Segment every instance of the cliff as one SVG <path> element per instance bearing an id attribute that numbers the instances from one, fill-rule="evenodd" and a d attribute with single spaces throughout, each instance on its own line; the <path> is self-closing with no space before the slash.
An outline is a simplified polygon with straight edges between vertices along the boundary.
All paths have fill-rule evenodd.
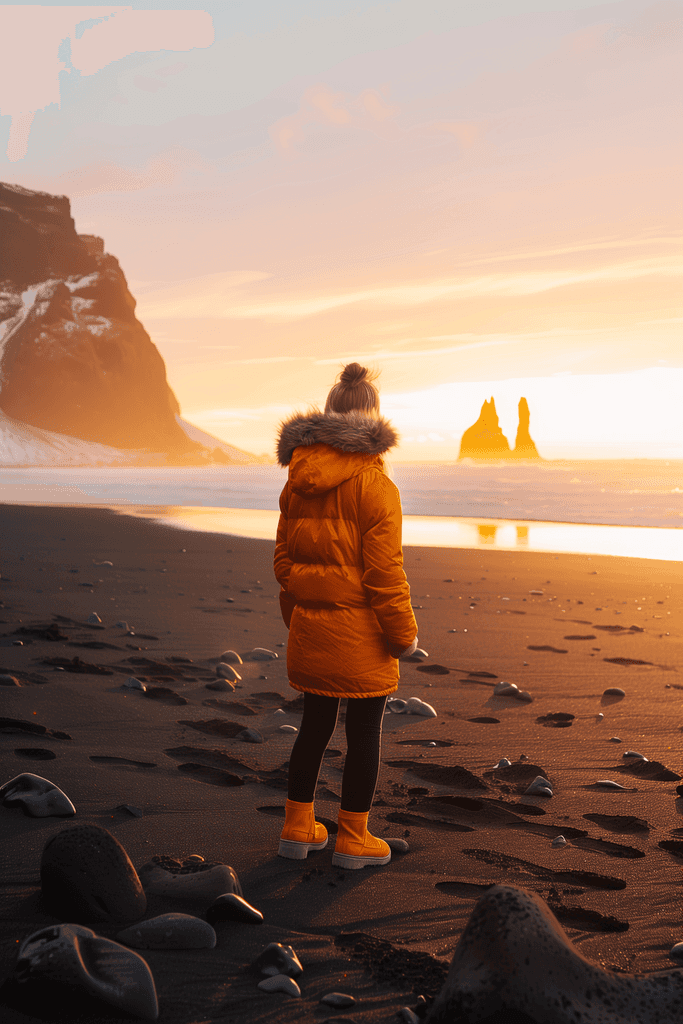
<path id="1" fill-rule="evenodd" d="M 180 407 L 167 381 L 164 360 L 135 314 L 136 304 L 117 260 L 104 252 L 104 243 L 97 236 L 77 234 L 67 198 L 0 183 L 0 410 L 15 421 L 58 434 L 119 449 L 146 451 L 164 457 L 167 464 L 201 464 L 230 461 L 225 453 L 189 437 L 179 421 Z M 257 461 L 244 453 L 242 461 Z"/>
<path id="2" fill-rule="evenodd" d="M 529 432 L 530 415 L 527 400 L 521 397 L 518 408 L 519 422 L 514 450 L 511 451 L 508 441 L 501 429 L 493 397 L 488 401 L 484 401 L 478 420 L 463 433 L 461 440 L 459 459 L 470 458 L 482 461 L 494 461 L 516 459 L 541 459 Z"/>

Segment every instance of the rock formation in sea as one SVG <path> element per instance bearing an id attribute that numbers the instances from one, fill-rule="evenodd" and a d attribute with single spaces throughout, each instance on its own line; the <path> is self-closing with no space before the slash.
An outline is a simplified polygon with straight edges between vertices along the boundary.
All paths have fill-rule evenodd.
<path id="1" fill-rule="evenodd" d="M 499 425 L 499 421 L 493 397 L 488 401 L 484 401 L 478 420 L 464 432 L 461 441 L 459 459 L 470 458 L 488 460 L 508 459 L 511 455 L 509 444 Z"/>
<path id="2" fill-rule="evenodd" d="M 528 404 L 526 398 L 522 397 L 519 402 L 518 408 L 519 420 L 515 444 L 515 447 L 512 453 L 513 457 L 520 459 L 539 459 L 541 458 L 534 442 L 530 435 L 529 428 L 530 416 Z"/>
<path id="3" fill-rule="evenodd" d="M 519 404 L 519 423 L 514 450 L 511 450 L 507 439 L 501 430 L 493 396 L 488 401 L 484 400 L 478 420 L 463 433 L 461 440 L 459 459 L 469 458 L 481 461 L 494 461 L 514 459 L 541 459 L 529 432 L 529 410 L 527 400 L 521 397 Z"/>
<path id="4" fill-rule="evenodd" d="M 216 461 L 259 461 L 239 451 L 237 460 L 230 459 L 231 447 L 196 430 L 193 438 L 184 428 L 177 400 L 167 381 L 164 360 L 135 314 L 136 303 L 116 258 L 106 253 L 100 237 L 77 234 L 68 199 L 0 182 L 0 411 L 15 421 L 61 435 L 114 448 L 149 452 L 170 464 L 205 464 Z"/>

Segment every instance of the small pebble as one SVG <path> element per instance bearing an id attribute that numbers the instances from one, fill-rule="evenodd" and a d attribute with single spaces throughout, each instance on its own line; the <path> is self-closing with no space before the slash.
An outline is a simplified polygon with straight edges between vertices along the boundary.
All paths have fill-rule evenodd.
<path id="1" fill-rule="evenodd" d="M 553 797 L 552 785 L 548 780 L 541 776 L 537 776 L 528 787 L 525 791 L 525 795 L 541 795 Z"/>
<path id="2" fill-rule="evenodd" d="M 506 757 L 502 757 L 497 764 L 493 766 L 494 769 L 499 768 L 509 767 L 512 762 Z"/>
<path id="3" fill-rule="evenodd" d="M 420 1024 L 420 1019 L 414 1011 L 408 1007 L 406 1005 L 400 1009 L 399 1014 L 402 1020 L 407 1024 Z"/>
<path id="4" fill-rule="evenodd" d="M 669 953 L 669 958 L 680 964 L 683 964 L 683 942 L 679 942 L 674 945 L 671 949 Z"/>
<path id="5" fill-rule="evenodd" d="M 595 785 L 605 788 L 620 790 L 625 790 L 624 786 L 612 780 L 606 779 L 601 780 L 597 780 Z"/>
<path id="6" fill-rule="evenodd" d="M 434 748 L 438 745 L 435 742 L 431 741 L 427 743 L 427 747 Z"/>
<path id="7" fill-rule="evenodd" d="M 567 845 L 567 840 L 563 835 L 559 835 L 553 839 L 551 843 L 551 847 L 556 848 L 563 847 Z"/>
<path id="8" fill-rule="evenodd" d="M 406 707 L 407 701 L 403 700 L 399 698 L 389 698 L 387 702 L 387 707 L 391 712 L 399 714 L 404 712 Z"/>
<path id="9" fill-rule="evenodd" d="M 0 674 L 0 685 L 17 687 L 21 686 L 20 682 L 13 675 L 5 674 Z"/>
<path id="10" fill-rule="evenodd" d="M 232 666 L 225 662 L 221 662 L 216 667 L 216 675 L 221 678 L 226 679 L 232 682 L 242 680 L 242 678 L 236 670 Z"/>
<path id="11" fill-rule="evenodd" d="M 130 813 L 133 817 L 140 818 L 143 816 L 143 810 L 135 806 L 128 804 L 120 804 L 114 810 L 123 812 L 124 811 Z"/>
<path id="12" fill-rule="evenodd" d="M 303 967 L 294 949 L 290 946 L 275 942 L 271 942 L 266 947 L 255 961 L 255 967 L 263 974 L 271 974 L 274 968 L 276 974 L 297 977 L 303 973 Z"/>
<path id="13" fill-rule="evenodd" d="M 500 695 L 513 696 L 520 692 L 516 684 L 503 681 L 501 681 L 494 685 L 493 692 L 494 695 Z"/>
<path id="14" fill-rule="evenodd" d="M 298 728 L 288 724 L 284 724 L 278 728 L 280 732 L 290 733 L 298 733 Z"/>
<path id="15" fill-rule="evenodd" d="M 597 721 L 602 721 L 604 717 L 604 714 L 602 713 L 598 713 L 596 717 L 597 717 Z"/>
<path id="16" fill-rule="evenodd" d="M 416 697 L 411 697 L 406 702 L 404 710 L 404 714 L 418 715 L 429 718 L 437 717 L 437 713 L 433 707 L 429 704 Z"/>
<path id="17" fill-rule="evenodd" d="M 266 978 L 258 983 L 258 988 L 269 993 L 274 992 L 283 992 L 295 997 L 301 997 L 301 992 L 299 986 L 293 978 L 285 975 L 276 975 Z"/>
<path id="18" fill-rule="evenodd" d="M 646 762 L 650 760 L 639 752 L 629 750 L 623 753 L 622 758 L 630 758 L 637 759 Z"/>
<path id="19" fill-rule="evenodd" d="M 264 737 L 257 729 L 251 728 L 247 728 L 238 733 L 236 737 L 244 742 L 250 743 L 259 744 L 264 742 Z"/>
<path id="20" fill-rule="evenodd" d="M 275 715 L 284 715 L 285 711 L 281 708 L 277 708 L 273 713 Z"/>
<path id="21" fill-rule="evenodd" d="M 126 679 L 121 685 L 122 688 L 128 688 L 140 690 L 143 692 L 146 692 L 146 686 L 141 681 L 136 678 L 131 676 Z"/>
<path id="22" fill-rule="evenodd" d="M 325 994 L 320 1000 L 321 1003 L 335 1007 L 348 1007 L 354 1005 L 356 1000 L 353 996 L 336 991 Z"/>
<path id="23" fill-rule="evenodd" d="M 256 647 L 250 653 L 250 659 L 259 661 L 272 660 L 279 658 L 277 653 L 264 648 Z"/>
<path id="24" fill-rule="evenodd" d="M 618 736 L 613 736 L 612 738 L 611 736 L 609 742 L 620 743 L 622 742 L 621 738 L 617 737 Z"/>
<path id="25" fill-rule="evenodd" d="M 96 612 L 92 612 L 89 616 L 87 620 L 86 620 L 88 624 L 101 624 L 102 620 Z"/>
<path id="26" fill-rule="evenodd" d="M 120 620 L 115 623 L 115 628 L 121 628 L 128 632 L 131 628 L 127 622 L 123 620 Z"/>
<path id="27" fill-rule="evenodd" d="M 408 843 L 406 840 L 398 838 L 388 838 L 384 840 L 393 852 L 404 853 L 409 852 L 410 848 Z"/>
<path id="28" fill-rule="evenodd" d="M 262 923 L 264 919 L 263 914 L 249 903 L 242 897 L 234 893 L 227 893 L 219 896 L 206 912 L 206 919 L 211 925 L 226 921 L 235 921 L 258 924 Z"/>
<path id="29" fill-rule="evenodd" d="M 603 692 L 603 696 L 612 696 L 625 697 L 625 691 L 618 687 L 610 687 Z"/>
<path id="30" fill-rule="evenodd" d="M 206 684 L 206 688 L 207 688 L 213 691 L 224 692 L 235 692 L 235 685 L 227 679 L 223 678 L 219 678 L 212 682 Z"/>
<path id="31" fill-rule="evenodd" d="M 238 653 L 232 650 L 228 650 L 223 653 L 220 658 L 221 662 L 228 664 L 242 664 L 243 662 L 241 658 Z"/>

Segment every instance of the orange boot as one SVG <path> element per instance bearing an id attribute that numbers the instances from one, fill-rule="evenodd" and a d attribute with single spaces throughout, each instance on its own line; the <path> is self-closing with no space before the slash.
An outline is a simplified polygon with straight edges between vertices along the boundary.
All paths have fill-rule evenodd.
<path id="1" fill-rule="evenodd" d="M 340 809 L 338 817 L 338 831 L 335 849 L 332 859 L 332 865 L 349 869 L 359 869 L 367 866 L 387 864 L 391 859 L 391 850 L 386 842 L 371 835 L 367 830 L 368 812 L 349 812 Z"/>
<path id="2" fill-rule="evenodd" d="M 286 821 L 280 839 L 278 855 L 291 859 L 305 859 L 310 851 L 322 850 L 328 843 L 328 833 L 323 825 L 315 821 L 313 803 L 304 803 L 286 800 Z"/>

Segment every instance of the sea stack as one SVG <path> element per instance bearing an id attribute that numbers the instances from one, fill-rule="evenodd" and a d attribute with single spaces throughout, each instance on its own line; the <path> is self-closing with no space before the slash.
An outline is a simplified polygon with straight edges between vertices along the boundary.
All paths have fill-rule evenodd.
<path id="1" fill-rule="evenodd" d="M 484 402 L 478 420 L 463 433 L 461 441 L 459 459 L 471 458 L 480 461 L 494 461 L 514 459 L 524 460 L 541 458 L 529 431 L 530 412 L 526 398 L 522 397 L 518 405 L 519 421 L 514 450 L 511 451 L 508 441 L 501 429 L 493 397 Z"/>
<path id="2" fill-rule="evenodd" d="M 529 410 L 528 403 L 525 397 L 521 397 L 518 405 L 519 421 L 515 444 L 512 454 L 515 459 L 539 459 L 541 458 L 534 442 L 530 435 L 529 430 L 530 415 Z"/>
<path id="3" fill-rule="evenodd" d="M 510 447 L 507 439 L 500 428 L 499 421 L 493 397 L 488 401 L 484 401 L 478 420 L 464 432 L 461 441 L 459 459 L 470 458 L 482 460 L 492 460 L 509 459 L 511 455 Z"/>
<path id="4" fill-rule="evenodd" d="M 176 419 L 180 407 L 166 379 L 165 362 L 135 314 L 136 304 L 116 257 L 105 253 L 101 238 L 77 234 L 68 198 L 34 191 L 0 182 L 0 233 L 4 241 L 0 253 L 0 327 L 5 327 L 0 356 L 0 408 L 8 416 L 27 424 L 68 436 L 120 448 L 165 453 L 171 462 L 208 462 L 201 445 L 189 438 Z"/>

